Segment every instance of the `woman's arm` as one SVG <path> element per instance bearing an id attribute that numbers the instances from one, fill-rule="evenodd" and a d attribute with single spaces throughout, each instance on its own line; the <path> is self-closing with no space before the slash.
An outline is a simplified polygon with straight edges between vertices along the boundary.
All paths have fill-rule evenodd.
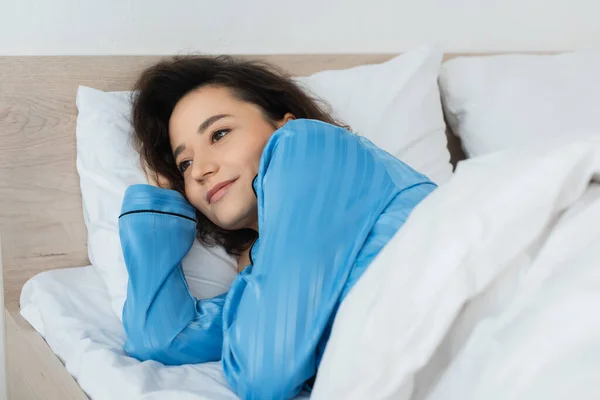
<path id="1" fill-rule="evenodd" d="M 317 348 L 321 346 L 354 263 L 376 220 L 399 191 L 392 181 L 382 161 L 355 136 L 340 128 L 314 121 L 301 120 L 291 122 L 274 134 L 264 151 L 255 185 L 258 203 L 260 237 L 251 252 L 253 265 L 242 272 L 233 284 L 224 314 L 224 334 L 223 365 L 227 380 L 242 399 L 289 399 L 298 394 L 306 381 L 315 375 L 319 360 Z M 415 187 L 422 183 L 431 184 L 424 176 L 405 166 L 399 166 L 406 169 L 404 179 L 407 186 Z M 406 215 L 419 199 L 406 202 Z"/>
<path id="2" fill-rule="evenodd" d="M 195 210 L 180 194 L 174 191 L 148 185 L 134 185 L 126 190 L 119 222 L 119 232 L 125 262 L 129 276 L 127 297 L 123 313 L 123 320 L 127 337 L 125 349 L 129 354 L 141 360 L 154 360 L 167 364 L 184 364 L 220 360 L 222 345 L 222 311 L 225 295 L 205 300 L 197 300 L 190 295 L 180 263 L 192 246 L 196 233 Z"/>

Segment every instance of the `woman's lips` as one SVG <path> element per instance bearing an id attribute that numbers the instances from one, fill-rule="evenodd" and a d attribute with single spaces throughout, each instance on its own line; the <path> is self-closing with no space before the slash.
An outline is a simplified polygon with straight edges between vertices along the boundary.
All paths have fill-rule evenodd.
<path id="1" fill-rule="evenodd" d="M 207 194 L 206 198 L 208 203 L 211 204 L 216 202 L 222 198 L 227 192 L 229 188 L 238 178 L 222 182 L 215 185 Z"/>

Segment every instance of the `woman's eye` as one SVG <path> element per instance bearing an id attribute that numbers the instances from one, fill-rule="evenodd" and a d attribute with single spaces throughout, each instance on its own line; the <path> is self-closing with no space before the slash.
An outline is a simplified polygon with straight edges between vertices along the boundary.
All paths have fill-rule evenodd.
<path id="1" fill-rule="evenodd" d="M 182 161 L 178 166 L 179 170 L 182 174 L 188 169 L 191 164 L 191 160 L 185 160 L 187 161 Z"/>
<path id="2" fill-rule="evenodd" d="M 212 141 L 215 142 L 219 141 L 220 140 L 230 132 L 230 130 L 228 129 L 221 129 L 223 130 L 218 130 L 213 133 L 212 137 Z"/>

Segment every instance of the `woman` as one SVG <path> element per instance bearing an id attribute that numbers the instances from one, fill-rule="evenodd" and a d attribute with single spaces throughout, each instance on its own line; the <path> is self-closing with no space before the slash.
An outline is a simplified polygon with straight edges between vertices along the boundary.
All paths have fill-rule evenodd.
<path id="1" fill-rule="evenodd" d="M 145 71 L 137 83 L 133 108 L 133 120 L 137 144 L 143 160 L 162 187 L 135 184 L 126 191 L 120 221 L 120 236 L 130 280 L 123 318 L 127 335 L 126 352 L 141 360 L 152 359 L 167 364 L 199 363 L 221 359 L 227 381 L 242 399 L 285 399 L 295 397 L 315 375 L 338 307 L 369 264 L 405 221 L 412 209 L 436 187 L 430 180 L 362 138 L 349 132 L 285 75 L 266 65 L 223 57 L 183 57 L 159 63 Z M 240 272 L 227 293 L 208 300 L 196 300 L 189 294 L 180 263 L 197 236 L 204 243 L 222 245 L 229 253 L 240 256 Z"/>

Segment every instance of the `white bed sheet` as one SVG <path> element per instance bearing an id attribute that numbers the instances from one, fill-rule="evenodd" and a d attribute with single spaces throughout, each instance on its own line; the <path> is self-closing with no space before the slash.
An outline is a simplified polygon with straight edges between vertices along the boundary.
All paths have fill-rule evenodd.
<path id="1" fill-rule="evenodd" d="M 91 266 L 77 268 L 53 270 L 39 274 L 26 282 L 21 295 L 21 314 L 44 338 L 90 398 L 94 400 L 137 399 L 198 399 L 221 400 L 237 399 L 234 393 L 229 389 L 219 362 L 180 366 L 165 366 L 156 362 L 140 362 L 126 355 L 122 349 L 125 339 L 123 325 L 112 310 L 111 303 L 106 287 L 95 269 Z M 305 395 L 298 398 L 309 398 Z"/>

